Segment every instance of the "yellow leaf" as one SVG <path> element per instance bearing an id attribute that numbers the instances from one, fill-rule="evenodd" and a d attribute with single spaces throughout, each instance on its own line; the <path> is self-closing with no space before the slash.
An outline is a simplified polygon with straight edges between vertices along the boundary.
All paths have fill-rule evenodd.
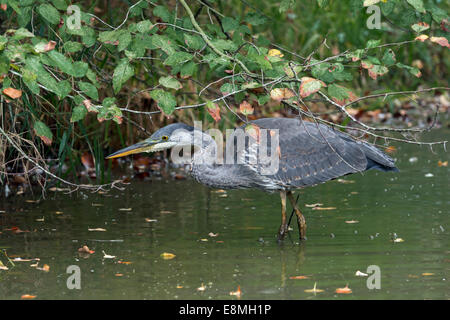
<path id="1" fill-rule="evenodd" d="M 160 255 L 163 259 L 168 260 L 175 258 L 177 256 L 174 254 L 165 252 Z"/>

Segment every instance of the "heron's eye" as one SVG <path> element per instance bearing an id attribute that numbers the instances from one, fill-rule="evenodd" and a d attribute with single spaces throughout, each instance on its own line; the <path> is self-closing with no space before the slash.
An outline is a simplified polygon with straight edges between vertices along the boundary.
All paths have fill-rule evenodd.
<path id="1" fill-rule="evenodd" d="M 168 140 L 168 136 L 162 136 L 162 138 L 160 138 L 164 141 L 167 141 Z"/>

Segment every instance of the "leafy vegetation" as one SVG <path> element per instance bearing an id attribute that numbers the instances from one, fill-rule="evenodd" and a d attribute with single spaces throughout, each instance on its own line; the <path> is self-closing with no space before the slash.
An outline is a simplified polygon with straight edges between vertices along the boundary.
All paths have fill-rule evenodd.
<path id="1" fill-rule="evenodd" d="M 98 182 L 106 182 L 103 150 L 136 141 L 165 121 L 200 119 L 216 123 L 221 128 L 237 125 L 253 116 L 271 115 L 285 105 L 293 113 L 316 119 L 313 112 L 319 102 L 344 114 L 341 126 L 354 125 L 371 132 L 348 113 L 346 108 L 355 103 L 369 101 L 371 95 L 384 98 L 376 101 L 370 108 L 387 108 L 391 113 L 395 107 L 395 95 L 380 94 L 395 91 L 420 92 L 423 87 L 447 91 L 448 49 L 448 3 L 430 0 L 351 0 L 346 2 L 329 0 L 307 1 L 284 0 L 280 1 L 89 1 L 71 2 L 64 0 L 0 0 L 0 83 L 1 87 L 0 122 L 0 157 L 2 176 L 7 177 L 6 171 L 25 172 L 39 163 L 44 168 L 53 164 L 55 176 L 75 178 L 82 153 L 87 150 L 95 157 Z M 379 29 L 369 30 L 366 23 L 371 16 L 365 9 L 372 5 L 379 6 L 381 14 Z"/>

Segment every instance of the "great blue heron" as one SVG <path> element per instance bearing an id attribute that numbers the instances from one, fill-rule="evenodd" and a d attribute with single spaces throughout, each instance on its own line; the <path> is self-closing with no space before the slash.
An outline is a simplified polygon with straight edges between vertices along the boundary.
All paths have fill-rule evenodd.
<path id="1" fill-rule="evenodd" d="M 253 130 L 252 143 L 247 136 L 244 148 L 236 148 L 237 130 L 227 140 L 226 149 L 231 149 L 231 161 L 220 163 L 210 160 L 216 157 L 220 151 L 215 140 L 209 135 L 191 126 L 181 123 L 170 124 L 156 131 L 150 138 L 109 155 L 107 159 L 114 158 L 141 152 L 154 152 L 176 147 L 193 146 L 197 151 L 191 159 L 191 174 L 197 181 L 210 187 L 224 189 L 256 188 L 271 192 L 279 190 L 281 199 L 281 224 L 278 234 L 278 240 L 283 240 L 288 230 L 286 211 L 286 198 L 288 198 L 296 214 L 299 230 L 300 241 L 306 239 L 306 222 L 294 199 L 293 190 L 315 185 L 346 175 L 373 169 L 384 171 L 398 171 L 392 159 L 375 147 L 365 142 L 356 140 L 344 133 L 322 124 L 303 121 L 299 118 L 265 118 L 247 122 L 239 132 L 243 132 L 251 126 Z M 276 171 L 262 172 L 267 165 L 254 160 L 256 153 L 264 144 L 273 156 L 275 151 L 278 162 Z M 266 138 L 262 144 L 259 135 L 263 128 L 277 136 L 276 147 L 272 140 Z"/>

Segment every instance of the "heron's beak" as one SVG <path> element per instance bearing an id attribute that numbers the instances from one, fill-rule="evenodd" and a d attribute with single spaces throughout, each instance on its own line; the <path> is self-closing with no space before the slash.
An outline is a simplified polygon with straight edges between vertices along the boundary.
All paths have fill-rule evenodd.
<path id="1" fill-rule="evenodd" d="M 145 140 L 143 141 L 138 143 L 122 149 L 115 152 L 107 156 L 106 159 L 110 159 L 117 158 L 133 154 L 144 152 L 151 152 L 155 145 L 156 145 L 161 141 L 153 140 Z"/>

